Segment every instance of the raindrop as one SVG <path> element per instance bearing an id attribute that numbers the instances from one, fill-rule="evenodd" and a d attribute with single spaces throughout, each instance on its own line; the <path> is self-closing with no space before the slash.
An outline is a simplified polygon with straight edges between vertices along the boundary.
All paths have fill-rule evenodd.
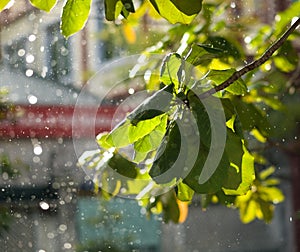
<path id="1" fill-rule="evenodd" d="M 128 91 L 129 94 L 134 94 L 135 92 L 136 91 L 132 88 L 129 88 Z"/>
<path id="2" fill-rule="evenodd" d="M 48 233 L 47 236 L 49 239 L 53 239 L 55 236 L 52 232 L 50 233 Z"/>
<path id="3" fill-rule="evenodd" d="M 59 230 L 63 232 L 65 232 L 67 230 L 67 226 L 65 224 L 61 224 L 59 227 Z"/>
<path id="4" fill-rule="evenodd" d="M 69 243 L 65 243 L 64 246 L 65 249 L 71 249 L 72 247 L 73 246 Z"/>
<path id="5" fill-rule="evenodd" d="M 38 155 L 42 154 L 42 150 L 43 151 L 41 146 L 39 145 L 35 145 L 33 151 L 35 155 Z"/>
<path id="6" fill-rule="evenodd" d="M 34 164 L 35 163 L 39 163 L 40 162 L 40 158 L 38 156 L 34 156 L 33 159 Z"/>
<path id="7" fill-rule="evenodd" d="M 37 97 L 31 94 L 30 93 L 27 97 L 28 100 L 30 104 L 36 104 L 38 99 L 37 98 Z"/>
<path id="8" fill-rule="evenodd" d="M 2 176 L 3 180 L 7 180 L 9 177 L 7 172 L 3 172 Z"/>
<path id="9" fill-rule="evenodd" d="M 236 6 L 235 2 L 231 2 L 230 5 L 231 8 L 236 8 Z"/>
<path id="10" fill-rule="evenodd" d="M 18 52 L 18 56 L 23 57 L 25 54 L 25 50 L 23 49 L 19 49 Z"/>
<path id="11" fill-rule="evenodd" d="M 25 74 L 27 77 L 31 77 L 33 74 L 33 70 L 31 69 L 27 69 L 25 73 Z"/>
<path id="12" fill-rule="evenodd" d="M 48 203 L 44 201 L 41 201 L 39 204 L 42 210 L 43 209 L 44 210 L 48 210 L 50 207 Z"/>
<path id="13" fill-rule="evenodd" d="M 28 39 L 31 43 L 32 42 L 36 40 L 36 36 L 33 34 L 29 36 Z"/>
<path id="14" fill-rule="evenodd" d="M 26 57 L 26 62 L 29 63 L 33 63 L 35 58 L 34 57 L 32 54 L 27 54 Z"/>
<path id="15" fill-rule="evenodd" d="M 246 36 L 244 39 L 244 41 L 247 45 L 248 44 L 251 42 L 251 37 L 250 36 Z"/>

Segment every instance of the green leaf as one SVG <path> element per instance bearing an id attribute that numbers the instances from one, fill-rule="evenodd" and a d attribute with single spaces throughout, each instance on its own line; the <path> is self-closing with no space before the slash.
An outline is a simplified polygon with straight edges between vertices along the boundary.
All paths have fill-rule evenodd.
<path id="1" fill-rule="evenodd" d="M 118 173 L 129 178 L 134 178 L 137 176 L 137 172 L 135 164 L 129 161 L 127 161 L 129 160 L 118 153 L 114 153 L 114 155 L 109 159 L 108 163 L 109 167 L 116 171 Z"/>
<path id="2" fill-rule="evenodd" d="M 131 126 L 130 122 L 128 120 L 120 124 L 116 127 L 107 135 L 106 135 L 104 139 L 102 137 L 98 142 L 100 146 L 108 146 L 120 148 L 123 147 L 127 146 L 132 143 L 131 142 L 129 138 L 129 129 Z"/>
<path id="3" fill-rule="evenodd" d="M 105 16 L 108 21 L 113 21 L 115 20 L 118 15 L 119 17 L 120 12 L 118 13 L 116 13 L 116 6 L 118 2 L 122 2 L 119 0 L 106 0 L 104 1 L 105 7 Z"/>
<path id="4" fill-rule="evenodd" d="M 161 68 L 160 77 L 160 81 L 166 85 L 173 84 L 174 84 L 176 92 L 178 90 L 179 86 L 179 85 L 182 81 L 180 77 L 179 79 L 180 74 L 183 61 L 181 57 L 181 56 L 176 53 L 172 53 L 172 54 L 167 55 L 164 60 Z"/>
<path id="5" fill-rule="evenodd" d="M 67 37 L 77 32 L 83 28 L 88 18 L 90 12 L 91 0 L 67 0 L 67 1 L 64 6 L 63 9 L 61 20 L 61 26 L 62 34 Z"/>
<path id="6" fill-rule="evenodd" d="M 167 223 L 170 221 L 175 222 L 173 223 L 178 223 L 180 215 L 180 213 L 176 198 L 176 196 L 173 190 L 170 191 L 164 194 L 160 197 L 160 201 L 162 202 L 164 213 L 163 218 L 166 223 Z"/>
<path id="7" fill-rule="evenodd" d="M 160 90 L 156 92 L 148 98 L 129 114 L 127 117 L 131 122 L 133 125 L 137 125 L 139 122 L 144 120 L 151 119 L 159 115 L 161 115 L 169 111 L 173 97 L 172 93 L 173 91 L 174 86 L 175 85 L 171 84 L 166 86 Z"/>
<path id="8" fill-rule="evenodd" d="M 265 169 L 259 173 L 259 177 L 261 180 L 265 180 L 275 172 L 275 167 L 273 166 L 271 166 Z"/>
<path id="9" fill-rule="evenodd" d="M 135 151 L 145 153 L 147 153 L 154 150 L 158 148 L 165 134 L 167 125 L 167 115 L 166 115 L 162 117 L 159 124 L 147 135 L 146 135 L 138 140 L 134 143 L 134 147 Z"/>
<path id="10" fill-rule="evenodd" d="M 282 192 L 279 188 L 273 187 L 268 187 L 262 186 L 257 190 L 259 190 L 259 194 L 260 198 L 267 202 L 271 202 L 272 203 L 277 204 L 283 201 L 284 200 L 284 196 Z"/>
<path id="11" fill-rule="evenodd" d="M 274 20 L 276 21 L 275 26 L 275 30 L 274 35 L 277 36 L 284 30 L 286 30 L 287 25 L 289 25 L 291 21 L 294 17 L 299 17 L 300 15 L 300 2 L 298 1 L 294 1 L 286 10 L 282 12 L 277 15 L 278 17 Z"/>
<path id="12" fill-rule="evenodd" d="M 191 171 L 188 175 L 183 181 L 185 183 L 195 191 L 195 192 L 203 194 L 208 194 L 215 193 L 221 189 L 225 180 L 228 176 L 229 168 L 228 170 L 229 164 L 228 158 L 227 156 L 225 152 L 224 152 L 222 157 L 216 169 L 210 178 L 203 184 L 199 184 L 199 179 L 209 152 L 204 146 L 201 146 L 199 150 L 198 156 L 194 166 Z"/>
<path id="13" fill-rule="evenodd" d="M 157 116 L 151 119 L 141 121 L 135 125 L 132 125 L 130 121 L 127 119 L 124 120 L 118 125 L 109 133 L 102 133 L 97 136 L 97 141 L 100 146 L 106 149 L 113 147 L 120 148 L 125 147 L 136 142 L 150 134 L 150 133 L 156 129 L 158 131 L 153 133 L 149 139 L 152 141 L 151 146 L 157 146 L 157 139 L 159 132 L 164 131 L 166 126 L 167 115 L 160 115 L 162 116 Z M 144 145 L 139 148 L 145 147 Z"/>
<path id="14" fill-rule="evenodd" d="M 214 58 L 218 58 L 222 52 L 222 50 L 214 48 L 204 45 L 197 44 L 193 44 L 192 47 L 185 58 L 185 60 L 194 66 L 203 65 L 208 65 Z"/>
<path id="15" fill-rule="evenodd" d="M 269 136 L 270 130 L 270 125 L 266 117 L 262 113 L 255 105 L 248 103 L 243 102 L 241 99 L 233 99 L 232 102 L 235 107 L 236 113 L 237 111 L 238 118 L 242 126 L 243 130 L 250 131 L 255 128 L 260 131 L 261 134 L 265 137 Z"/>
<path id="16" fill-rule="evenodd" d="M 50 12 L 52 8 L 56 5 L 57 1 L 58 0 L 30 0 L 31 4 L 37 8 L 47 12 Z"/>
<path id="17" fill-rule="evenodd" d="M 182 201 L 186 201 L 190 202 L 192 199 L 194 194 L 194 190 L 189 187 L 189 186 L 182 182 L 179 182 L 177 186 L 177 198 Z"/>
<path id="18" fill-rule="evenodd" d="M 286 41 L 280 48 L 276 57 L 273 57 L 273 60 L 277 68 L 282 71 L 287 73 L 292 71 L 295 70 L 298 64 L 299 59 L 298 58 L 296 49 L 293 46 L 291 42 L 292 41 Z"/>
<path id="19" fill-rule="evenodd" d="M 196 16 L 201 10 L 202 6 L 202 0 L 191 0 L 187 1 L 177 0 L 168 0 L 170 1 L 162 0 L 150 0 L 151 3 L 158 13 L 163 17 L 173 24 L 176 23 L 180 23 L 187 24 L 191 23 Z"/>
<path id="20" fill-rule="evenodd" d="M 0 2 L 0 11 L 2 11 L 7 5 L 11 0 L 4 0 Z"/>
<path id="21" fill-rule="evenodd" d="M 106 0 L 104 1 L 105 7 L 105 16 L 108 21 L 113 21 L 117 19 L 120 14 L 122 14 L 126 19 L 130 12 L 132 13 L 135 12 L 134 5 L 132 0 Z"/>
<path id="22" fill-rule="evenodd" d="M 166 121 L 167 116 L 166 114 L 162 114 L 164 115 L 157 116 L 151 119 L 141 121 L 135 125 L 129 125 L 128 135 L 130 143 L 133 143 L 144 137 L 152 132 L 158 126 L 163 122 L 164 124 Z"/>
<path id="23" fill-rule="evenodd" d="M 263 216 L 263 220 L 267 223 L 270 223 L 273 218 L 274 212 L 274 206 L 271 204 L 260 199 L 257 200 L 258 203 Z"/>
<path id="24" fill-rule="evenodd" d="M 129 12 L 134 13 L 135 11 L 134 5 L 132 0 L 121 0 L 125 9 Z"/>
<path id="25" fill-rule="evenodd" d="M 242 222 L 244 223 L 248 223 L 252 221 L 256 218 L 257 206 L 257 202 L 255 200 L 251 199 L 240 206 L 240 217 Z"/>
<path id="26" fill-rule="evenodd" d="M 235 134 L 228 130 L 228 134 L 227 138 L 226 149 L 232 169 L 235 168 L 235 171 L 231 170 L 231 173 L 224 184 L 223 191 L 228 195 L 240 195 L 244 194 L 249 191 L 252 185 L 255 178 L 254 165 L 254 159 L 250 153 L 247 150 L 244 145 L 242 140 Z"/>
<path id="27" fill-rule="evenodd" d="M 141 162 L 146 159 L 146 158 L 148 154 L 147 152 L 140 152 L 136 150 L 135 149 L 134 155 L 133 162 L 137 163 L 137 164 Z"/>
<path id="28" fill-rule="evenodd" d="M 234 69 L 227 69 L 225 70 L 210 70 L 210 71 L 207 76 L 207 80 L 208 79 L 214 82 L 216 85 L 217 86 L 224 82 L 225 81 L 230 77 L 231 77 L 234 72 L 236 72 L 236 70 Z M 244 81 L 240 78 L 229 86 L 225 90 L 235 95 L 242 95 L 246 93 L 247 93 L 247 87 Z"/>
<path id="29" fill-rule="evenodd" d="M 234 57 L 232 58 L 237 59 L 241 58 L 241 56 L 240 52 L 236 46 L 232 43 L 227 40 L 226 38 L 217 36 L 210 36 L 206 42 L 205 42 L 208 46 L 219 49 L 222 53 L 222 56 L 225 57 Z"/>
<path id="30" fill-rule="evenodd" d="M 244 154 L 242 158 L 242 164 L 241 168 L 242 182 L 239 187 L 236 191 L 240 193 L 245 193 L 246 191 L 251 189 L 251 185 L 252 185 L 255 178 L 254 164 L 254 160 L 253 156 L 249 153 L 245 146 L 243 144 L 243 148 Z"/>
<path id="31" fill-rule="evenodd" d="M 211 124 L 209 116 L 204 106 L 199 98 L 191 91 L 190 91 L 188 95 L 188 99 L 190 108 L 192 112 L 196 119 L 200 137 L 202 143 L 208 148 L 210 147 L 211 141 Z"/>
<path id="32" fill-rule="evenodd" d="M 219 201 L 220 203 L 225 205 L 232 206 L 234 204 L 236 197 L 237 196 L 230 195 L 226 195 L 223 190 L 219 190 L 221 191 L 216 192 L 215 196 L 216 195 L 218 199 L 218 203 Z"/>
<path id="33" fill-rule="evenodd" d="M 183 168 L 184 166 L 184 160 L 178 160 L 183 165 L 176 165 L 175 170 L 173 166 L 174 165 L 178 157 L 181 147 L 181 136 L 179 128 L 177 123 L 172 123 L 162 143 L 159 147 L 156 154 L 155 160 L 149 172 L 149 174 L 156 182 L 161 184 L 170 182 L 175 178 L 180 177 L 181 173 L 178 169 L 178 167 Z M 163 176 L 168 170 L 172 171 L 171 175 Z"/>

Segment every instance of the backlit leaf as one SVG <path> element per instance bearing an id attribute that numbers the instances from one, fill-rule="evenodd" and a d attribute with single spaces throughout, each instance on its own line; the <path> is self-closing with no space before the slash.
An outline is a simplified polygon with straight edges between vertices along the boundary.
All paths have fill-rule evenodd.
<path id="1" fill-rule="evenodd" d="M 54 7 L 57 1 L 58 0 L 30 0 L 31 4 L 37 8 L 42 10 L 48 12 Z"/>
<path id="2" fill-rule="evenodd" d="M 0 11 L 2 11 L 7 5 L 11 0 L 4 0 L 0 2 Z"/>
<path id="3" fill-rule="evenodd" d="M 208 73 L 207 78 L 208 79 L 214 82 L 217 87 L 219 85 L 228 79 L 236 70 L 234 69 L 228 69 L 226 70 L 212 70 Z M 242 79 L 239 79 L 233 83 L 228 87 L 225 90 L 235 95 L 242 95 L 246 93 L 247 93 L 247 87 L 245 83 Z"/>
<path id="4" fill-rule="evenodd" d="M 141 121 L 135 125 L 130 124 L 129 127 L 128 131 L 128 135 L 130 143 L 133 143 L 144 137 L 149 134 L 158 126 L 163 122 L 164 126 L 165 125 L 167 116 L 165 115 L 160 115 L 162 116 L 157 116 L 151 119 Z M 161 130 L 161 128 L 158 129 Z"/>
<path id="5" fill-rule="evenodd" d="M 113 21 L 117 19 L 120 14 L 122 14 L 126 19 L 130 12 L 135 12 L 134 5 L 132 0 L 106 0 L 104 1 L 105 9 L 105 16 L 108 21 Z"/>
<path id="6" fill-rule="evenodd" d="M 161 115 L 167 112 L 170 108 L 173 97 L 172 93 L 173 91 L 174 85 L 170 84 L 159 90 L 149 97 L 143 102 L 126 117 L 131 121 L 131 123 L 134 125 L 141 121 L 153 118 L 159 115 Z"/>
<path id="7" fill-rule="evenodd" d="M 194 194 L 194 190 L 189 187 L 189 186 L 182 182 L 179 182 L 177 186 L 177 198 L 181 201 L 185 201 L 190 202 L 192 199 Z"/>
<path id="8" fill-rule="evenodd" d="M 168 0 L 170 1 L 162 0 L 150 0 L 151 3 L 158 13 L 172 24 L 180 22 L 179 23 L 187 24 L 191 23 L 196 16 L 201 10 L 202 6 L 202 0 L 191 0 L 187 1 L 177 0 Z"/>
<path id="9" fill-rule="evenodd" d="M 138 140 L 134 143 L 134 150 L 140 153 L 147 153 L 154 150 L 158 148 L 164 136 L 166 131 L 167 121 L 167 117 L 166 115 L 162 117 L 159 124 L 147 135 L 146 135 Z"/>
<path id="10" fill-rule="evenodd" d="M 179 75 L 181 74 L 177 74 L 181 71 L 181 67 L 183 62 L 181 58 L 178 54 L 174 53 L 172 54 L 170 54 L 166 57 L 165 58 L 162 65 L 160 75 L 160 81 L 164 83 L 166 85 L 170 84 L 174 84 L 176 90 L 178 90 L 179 84 L 181 83 L 181 79 L 179 79 Z"/>
<path id="11" fill-rule="evenodd" d="M 241 99 L 233 99 L 232 101 L 235 107 L 239 120 L 241 123 L 243 130 L 251 131 L 251 130 L 255 128 L 260 131 L 261 134 L 265 137 L 267 137 L 270 131 L 270 127 L 269 123 L 266 118 L 258 108 L 253 104 L 243 102 Z"/>
<path id="12" fill-rule="evenodd" d="M 222 52 L 220 49 L 213 48 L 205 45 L 195 44 L 193 44 L 192 47 L 188 53 L 188 54 L 185 59 L 188 62 L 194 66 L 201 65 L 206 65 L 211 62 L 212 59 L 219 57 Z"/>
<path id="13" fill-rule="evenodd" d="M 61 26 L 62 34 L 67 37 L 77 32 L 83 28 L 88 18 L 90 11 L 91 4 L 91 0 L 67 0 L 63 8 L 63 10 L 61 18 Z"/>

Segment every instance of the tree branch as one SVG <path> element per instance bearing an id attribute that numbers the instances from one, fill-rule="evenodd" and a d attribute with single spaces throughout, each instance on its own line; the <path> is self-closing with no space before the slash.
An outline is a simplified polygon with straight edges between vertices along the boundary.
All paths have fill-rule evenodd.
<path id="1" fill-rule="evenodd" d="M 291 26 L 289 28 L 269 49 L 267 49 L 265 53 L 258 59 L 248 64 L 241 69 L 235 72 L 225 81 L 219 85 L 213 88 L 212 88 L 198 96 L 201 99 L 207 98 L 209 96 L 228 87 L 234 82 L 236 81 L 245 74 L 255 69 L 260 66 L 264 63 L 272 56 L 274 52 L 280 48 L 290 35 L 300 24 L 300 18 L 298 18 L 296 22 Z"/>

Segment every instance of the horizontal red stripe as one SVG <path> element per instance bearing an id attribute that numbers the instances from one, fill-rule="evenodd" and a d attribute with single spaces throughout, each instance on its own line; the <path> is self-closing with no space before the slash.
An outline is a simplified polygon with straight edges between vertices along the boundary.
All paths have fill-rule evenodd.
<path id="1" fill-rule="evenodd" d="M 118 118 L 115 118 L 116 107 L 112 106 L 91 107 L 80 107 L 80 108 L 72 106 L 58 106 L 36 105 L 30 105 L 26 106 L 16 106 L 15 110 L 17 111 L 16 116 L 0 122 L 0 137 L 11 138 L 26 138 L 37 137 L 46 138 L 50 137 L 54 138 L 63 137 L 93 137 L 101 132 L 111 130 L 112 126 L 116 124 L 118 119 L 120 120 L 125 115 L 124 111 L 118 111 Z"/>

